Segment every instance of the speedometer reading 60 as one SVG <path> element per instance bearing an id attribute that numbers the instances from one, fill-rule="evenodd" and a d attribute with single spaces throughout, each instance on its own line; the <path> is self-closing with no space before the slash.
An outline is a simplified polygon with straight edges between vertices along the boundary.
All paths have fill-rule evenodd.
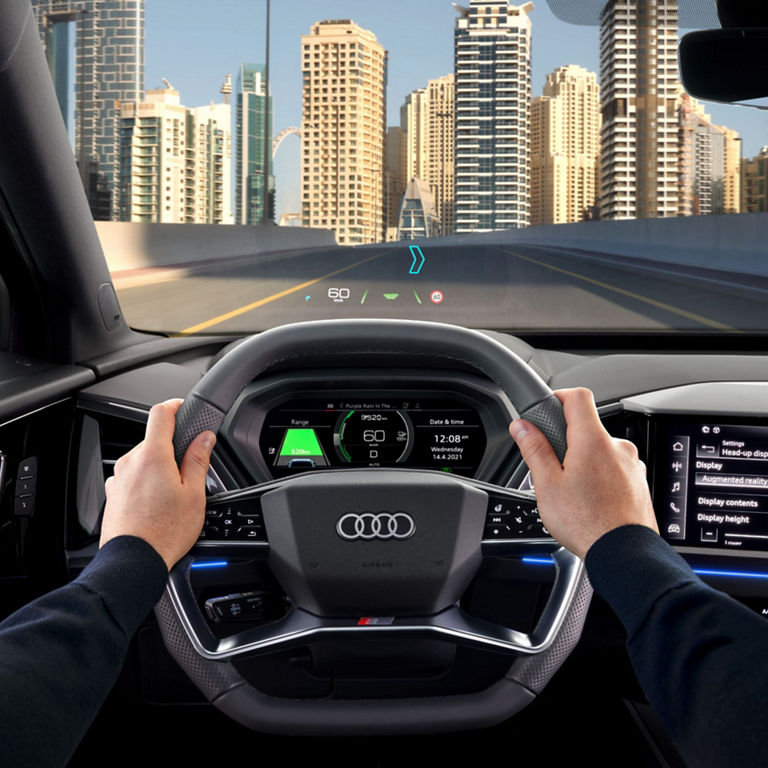
<path id="1" fill-rule="evenodd" d="M 404 462 L 410 453 L 413 440 L 413 428 L 409 417 L 403 412 L 397 411 L 350 410 L 342 414 L 337 423 L 333 435 L 334 445 L 339 456 L 345 463 L 360 464 L 371 466 Z"/>

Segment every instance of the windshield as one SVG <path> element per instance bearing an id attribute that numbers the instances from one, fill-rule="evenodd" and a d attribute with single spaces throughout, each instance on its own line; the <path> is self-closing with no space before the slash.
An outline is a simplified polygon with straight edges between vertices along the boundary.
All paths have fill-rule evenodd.
<path id="1" fill-rule="evenodd" d="M 768 267 L 764 255 L 768 137 L 764 112 L 697 101 L 680 86 L 676 47 L 684 26 L 715 24 L 714 1 L 679 6 L 671 0 L 614 0 L 592 3 L 420 0 L 279 0 L 32 0 L 63 117 L 125 317 L 134 328 L 173 334 L 254 332 L 286 322 L 335 317 L 383 317 L 425 319 L 510 331 L 764 331 Z"/>

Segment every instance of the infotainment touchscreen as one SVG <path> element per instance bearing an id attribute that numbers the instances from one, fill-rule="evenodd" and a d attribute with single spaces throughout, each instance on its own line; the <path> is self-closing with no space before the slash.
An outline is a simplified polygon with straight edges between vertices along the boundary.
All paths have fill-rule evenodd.
<path id="1" fill-rule="evenodd" d="M 658 427 L 657 434 L 657 456 L 662 457 L 657 465 L 654 486 L 654 500 L 662 536 L 673 544 L 699 547 L 734 550 L 768 550 L 768 426 L 726 423 L 678 421 L 671 420 Z"/>

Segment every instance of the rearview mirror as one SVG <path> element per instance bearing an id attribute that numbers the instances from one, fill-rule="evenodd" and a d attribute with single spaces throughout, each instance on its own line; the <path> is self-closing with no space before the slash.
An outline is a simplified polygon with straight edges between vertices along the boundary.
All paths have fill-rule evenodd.
<path id="1" fill-rule="evenodd" d="M 750 28 L 697 31 L 685 35 L 680 42 L 680 66 L 682 82 L 686 90 L 695 97 L 711 101 L 734 102 L 752 100 L 768 96 L 768 28 Z"/>

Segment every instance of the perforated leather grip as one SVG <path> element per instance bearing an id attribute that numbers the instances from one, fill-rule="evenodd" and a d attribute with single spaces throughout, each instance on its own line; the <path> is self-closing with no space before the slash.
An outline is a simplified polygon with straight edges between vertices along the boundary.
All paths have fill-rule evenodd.
<path id="1" fill-rule="evenodd" d="M 187 449 L 196 436 L 207 429 L 216 433 L 224 420 L 225 414 L 217 408 L 193 393 L 184 400 L 176 416 L 176 426 L 173 439 L 174 453 L 177 464 L 180 466 Z"/>
<path id="2" fill-rule="evenodd" d="M 520 416 L 541 430 L 552 446 L 559 460 L 563 462 L 567 450 L 566 433 L 566 425 L 562 403 L 553 393 L 547 398 L 524 411 L 520 412 Z"/>
<path id="3" fill-rule="evenodd" d="M 573 600 L 556 639 L 551 647 L 539 654 L 520 658 L 513 664 L 506 677 L 514 680 L 538 695 L 548 683 L 579 641 L 583 629 L 593 592 L 586 570 L 582 570 Z"/>

